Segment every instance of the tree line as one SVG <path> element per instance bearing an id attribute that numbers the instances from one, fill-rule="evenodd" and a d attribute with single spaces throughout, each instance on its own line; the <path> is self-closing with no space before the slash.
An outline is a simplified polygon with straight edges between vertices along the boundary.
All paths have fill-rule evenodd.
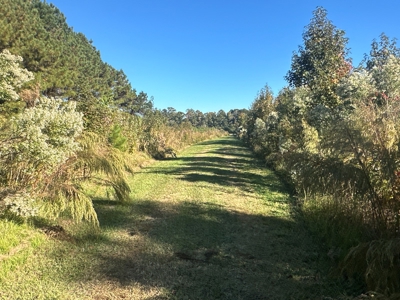
<path id="1" fill-rule="evenodd" d="M 221 109 L 217 112 L 208 112 L 204 113 L 198 110 L 187 109 L 185 113 L 176 110 L 172 107 L 168 107 L 167 109 L 162 109 L 161 111 L 162 115 L 166 118 L 167 123 L 171 126 L 179 125 L 185 122 L 189 122 L 193 126 L 199 128 L 203 128 L 207 127 L 212 128 L 217 128 L 228 132 L 232 134 L 236 134 L 240 131 L 243 126 L 247 116 L 248 110 L 246 109 L 232 109 L 227 112 Z"/>

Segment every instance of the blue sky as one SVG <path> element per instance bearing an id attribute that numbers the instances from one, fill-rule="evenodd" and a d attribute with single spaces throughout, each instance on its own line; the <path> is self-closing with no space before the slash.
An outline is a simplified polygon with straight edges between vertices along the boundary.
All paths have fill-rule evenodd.
<path id="1" fill-rule="evenodd" d="M 364 54 L 369 52 L 372 40 L 384 32 L 391 38 L 400 37 L 400 25 L 399 20 L 400 0 L 375 1 L 367 0 L 302 1 L 290 0 L 271 1 L 267 0 L 131 0 L 106 1 L 100 0 L 46 0 L 63 11 L 69 25 L 77 32 L 82 32 L 100 52 L 103 60 L 117 69 L 123 69 L 133 87 L 154 97 L 154 106 L 161 109 L 171 107 L 181 111 L 191 108 L 205 112 L 250 107 L 258 91 L 267 83 L 276 95 L 286 84 L 284 77 L 290 68 L 292 54 L 302 43 L 302 33 L 312 17 L 312 12 L 319 5 L 327 9 L 329 18 L 335 26 L 345 31 L 349 40 L 350 56 L 356 66 L 360 62 Z"/>

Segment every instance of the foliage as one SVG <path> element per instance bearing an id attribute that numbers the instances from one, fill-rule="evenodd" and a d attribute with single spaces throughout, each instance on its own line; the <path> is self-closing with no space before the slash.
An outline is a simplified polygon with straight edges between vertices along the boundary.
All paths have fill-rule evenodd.
<path id="1" fill-rule="evenodd" d="M 33 74 L 20 66 L 23 60 L 21 56 L 13 55 L 9 51 L 5 49 L 0 54 L 0 126 L 4 120 L 9 118 L 12 113 L 18 112 L 23 108 L 17 100 L 21 99 L 18 93 L 25 83 L 30 82 L 33 78 Z"/>
<path id="2" fill-rule="evenodd" d="M 303 34 L 304 47 L 299 47 L 298 53 L 293 54 L 291 69 L 286 76 L 286 78 L 292 87 L 308 86 L 313 94 L 312 101 L 307 105 L 314 106 L 320 104 L 330 107 L 334 107 L 340 103 L 340 99 L 336 94 L 336 88 L 341 78 L 345 76 L 350 71 L 351 67 L 350 61 L 346 58 L 348 50 L 346 48 L 347 40 L 344 36 L 344 31 L 337 29 L 327 18 L 327 13 L 324 8 L 318 7 L 313 13 L 313 18 Z"/>
<path id="3" fill-rule="evenodd" d="M 76 111 L 76 103 L 71 101 L 67 102 L 61 100 L 42 97 L 34 108 L 27 109 L 13 119 L 14 127 L 10 138 L 3 143 L 2 152 L 2 156 L 6 156 L 18 163 L 25 163 L 25 172 L 30 173 L 33 171 L 26 165 L 32 165 L 37 170 L 39 165 L 43 165 L 52 173 L 53 167 L 63 163 L 79 149 L 79 145 L 76 140 L 83 130 L 83 125 L 82 114 Z M 47 173 L 39 169 L 38 171 L 42 173 Z"/>
<path id="4" fill-rule="evenodd" d="M 219 110 L 217 113 L 213 112 L 208 112 L 204 113 L 198 110 L 189 109 L 184 113 L 176 110 L 172 107 L 168 107 L 167 109 L 163 109 L 161 113 L 167 120 L 167 125 L 174 126 L 179 125 L 185 122 L 189 122 L 193 126 L 199 128 L 214 128 L 227 131 L 228 133 L 239 135 L 242 129 L 246 119 L 248 111 L 245 109 L 232 109 L 226 113 L 224 110 Z"/>
<path id="5" fill-rule="evenodd" d="M 396 39 L 390 40 L 389 37 L 382 33 L 379 41 L 373 40 L 371 47 L 370 54 L 365 56 L 364 62 L 366 70 L 370 70 L 375 67 L 379 68 L 386 64 L 387 59 L 391 56 L 400 57 L 400 50 L 397 46 Z"/>
<path id="6" fill-rule="evenodd" d="M 23 66 L 35 75 L 35 80 L 31 83 L 38 88 L 40 92 L 48 97 L 60 97 L 83 102 L 96 100 L 98 101 L 107 99 L 113 105 L 124 107 L 124 103 L 133 102 L 134 110 L 143 110 L 143 106 L 147 107 L 150 102 L 146 99 L 136 99 L 136 92 L 131 86 L 122 70 L 116 70 L 111 66 L 102 61 L 100 53 L 82 33 L 75 32 L 66 22 L 66 18 L 53 4 L 37 0 L 30 1 L 20 0 L 4 0 L 0 9 L 0 50 L 9 49 L 11 53 L 19 54 L 23 59 Z M 27 99 L 31 101 L 36 99 Z"/>
<path id="7" fill-rule="evenodd" d="M 258 94 L 256 98 L 252 104 L 251 108 L 246 119 L 246 135 L 242 137 L 244 137 L 249 145 L 251 145 L 255 152 L 265 157 L 273 151 L 268 148 L 271 144 L 267 142 L 271 136 L 270 134 L 273 125 L 270 121 L 275 117 L 273 111 L 273 96 L 272 92 L 268 86 L 265 86 Z"/>
<path id="8" fill-rule="evenodd" d="M 110 135 L 108 139 L 111 145 L 116 148 L 122 151 L 125 151 L 127 146 L 126 144 L 127 140 L 122 134 L 121 131 L 121 126 L 117 124 L 112 127 Z"/>
<path id="9" fill-rule="evenodd" d="M 34 199 L 33 199 L 31 194 L 25 192 L 21 193 L 12 195 L 7 195 L 4 199 L 4 204 L 7 209 L 12 213 L 18 216 L 25 218 L 33 217 L 38 215 L 38 205 L 36 204 Z"/>
<path id="10" fill-rule="evenodd" d="M 75 111 L 75 103 L 54 99 L 50 99 L 42 97 L 35 107 L 29 108 L 12 119 L 13 124 L 8 136 L 1 141 L 0 148 L 0 156 L 1 164 L 0 173 L 2 179 L 0 189 L 6 195 L 4 201 L 10 209 L 20 215 L 29 216 L 34 214 L 38 209 L 34 207 L 33 202 L 38 206 L 38 201 L 54 182 L 51 181 L 58 173 L 63 165 L 81 149 L 77 140 L 83 130 L 82 114 Z M 32 206 L 29 213 L 28 206 Z"/>
<path id="11" fill-rule="evenodd" d="M 93 208 L 91 199 L 86 195 L 82 185 L 84 181 L 91 181 L 95 180 L 112 186 L 118 199 L 122 201 L 129 198 L 130 189 L 125 180 L 124 172 L 130 170 L 128 161 L 118 150 L 106 145 L 102 139 L 96 138 L 95 134 L 83 134 L 83 115 L 75 110 L 76 102 L 45 98 L 41 98 L 35 106 L 27 109 L 12 120 L 13 124 L 12 130 L 6 138 L 1 141 L 0 157 L 1 161 L 1 189 L 6 207 L 17 214 L 26 217 L 32 216 L 40 212 L 43 216 L 55 218 L 63 212 L 67 212 L 76 220 L 88 220 L 97 223 L 96 213 Z M 102 178 L 96 178 L 96 174 L 103 174 Z"/>
<path id="12" fill-rule="evenodd" d="M 303 36 L 304 44 L 293 57 L 292 68 L 286 77 L 290 85 L 273 98 L 266 87 L 256 98 L 249 112 L 243 139 L 292 185 L 306 221 L 310 227 L 324 239 L 335 262 L 342 260 L 346 275 L 362 274 L 369 289 L 384 293 L 387 297 L 400 291 L 398 284 L 399 277 L 396 245 L 400 228 L 400 182 L 399 178 L 400 114 L 400 53 L 395 42 L 382 34 L 380 42 L 373 41 L 371 53 L 359 67 L 352 69 L 347 54 L 345 34 L 326 19 L 326 11 L 318 7 Z"/>
<path id="13" fill-rule="evenodd" d="M 378 290 L 382 292 L 386 295 L 391 295 L 393 300 L 394 299 L 399 297 L 400 283 L 400 275 L 398 271 L 400 264 L 400 241 L 399 237 L 394 239 L 386 240 L 376 240 L 369 242 L 362 243 L 353 248 L 347 255 L 342 264 L 342 271 L 349 276 L 356 276 L 362 273 L 367 286 L 370 290 Z"/>
<path id="14" fill-rule="evenodd" d="M 0 86 L 0 103 L 3 103 L 8 100 L 18 100 L 19 96 L 17 93 L 16 89 L 21 88 L 23 84 L 33 79 L 33 74 L 27 70 L 20 67 L 20 63 L 24 60 L 20 56 L 12 55 L 9 51 L 5 49 L 0 55 L 0 79 L 1 77 Z"/>

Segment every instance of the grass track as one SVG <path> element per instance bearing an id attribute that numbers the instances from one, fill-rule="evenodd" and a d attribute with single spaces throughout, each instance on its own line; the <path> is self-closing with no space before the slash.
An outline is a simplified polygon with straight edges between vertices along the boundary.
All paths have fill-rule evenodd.
<path id="1" fill-rule="evenodd" d="M 187 149 L 176 158 L 155 163 L 131 178 L 132 202 L 120 205 L 106 198 L 94 200 L 102 230 L 70 226 L 68 238 L 61 240 L 49 239 L 27 263 L 0 280 L 0 299 L 270 299 L 338 299 L 341 295 L 338 287 L 327 276 L 325 260 L 326 254 L 321 254 L 302 225 L 291 212 L 290 197 L 277 177 L 258 162 L 239 141 L 231 137 L 227 137 L 198 144 Z"/>

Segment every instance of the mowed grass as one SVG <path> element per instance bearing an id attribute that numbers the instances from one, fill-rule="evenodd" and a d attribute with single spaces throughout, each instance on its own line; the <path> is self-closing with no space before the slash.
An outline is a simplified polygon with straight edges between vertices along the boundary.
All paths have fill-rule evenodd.
<path id="1" fill-rule="evenodd" d="M 131 178 L 132 202 L 120 204 L 106 197 L 97 197 L 94 201 L 101 225 L 99 230 L 86 225 L 64 224 L 65 231 L 54 238 L 32 231 L 43 239 L 24 262 L 9 270 L 6 276 L 0 276 L 0 299 L 340 299 L 343 295 L 341 289 L 329 276 L 326 261 L 327 255 L 317 247 L 292 209 L 291 199 L 284 186 L 274 174 L 263 166 L 240 142 L 231 136 L 198 144 L 180 153 L 177 158 L 157 162 L 143 169 Z M 2 249 L 0 239 L 0 250 L 11 255 L 0 261 L 1 268 L 12 255 L 9 249 Z M 14 242 L 16 248 L 25 239 Z"/>

